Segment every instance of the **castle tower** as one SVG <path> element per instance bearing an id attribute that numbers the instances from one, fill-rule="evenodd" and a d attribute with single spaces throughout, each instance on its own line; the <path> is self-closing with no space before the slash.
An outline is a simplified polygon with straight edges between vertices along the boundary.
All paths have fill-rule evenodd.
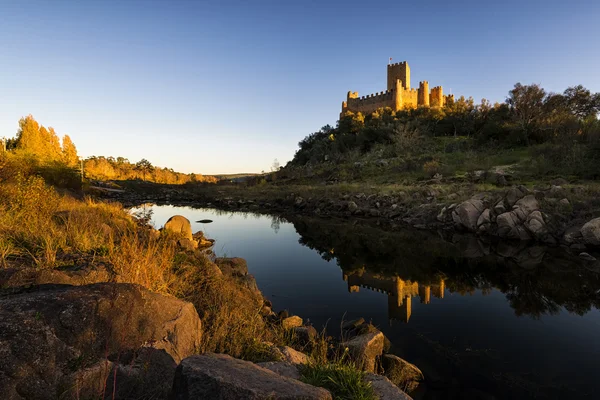
<path id="1" fill-rule="evenodd" d="M 428 285 L 419 285 L 419 289 L 420 302 L 424 304 L 429 304 L 430 302 L 430 292 L 431 287 Z"/>
<path id="2" fill-rule="evenodd" d="M 403 82 L 398 79 L 397 78 L 394 90 L 394 108 L 393 106 L 394 111 L 398 111 L 402 109 L 403 107 L 403 90 L 402 83 Z"/>
<path id="3" fill-rule="evenodd" d="M 410 69 L 406 61 L 394 64 L 388 65 L 387 74 L 387 89 L 390 90 L 395 89 L 397 79 L 400 80 L 404 89 L 410 89 Z"/>
<path id="4" fill-rule="evenodd" d="M 428 81 L 422 81 L 419 85 L 417 101 L 417 105 L 420 106 L 429 107 L 430 103 L 429 102 L 429 86 Z"/>
<path id="5" fill-rule="evenodd" d="M 430 106 L 433 107 L 443 107 L 444 103 L 444 99 L 442 86 L 437 86 L 431 89 L 430 98 Z"/>

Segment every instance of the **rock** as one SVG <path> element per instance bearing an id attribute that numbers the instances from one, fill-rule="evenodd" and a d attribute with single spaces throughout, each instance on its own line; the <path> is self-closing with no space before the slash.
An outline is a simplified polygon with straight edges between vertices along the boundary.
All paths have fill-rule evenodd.
<path id="1" fill-rule="evenodd" d="M 295 198 L 294 203 L 296 207 L 301 207 L 304 203 L 304 199 L 301 197 L 299 196 Z"/>
<path id="2" fill-rule="evenodd" d="M 453 201 L 458 199 L 459 197 L 460 196 L 456 193 L 452 193 L 447 196 L 447 198 L 448 200 Z"/>
<path id="3" fill-rule="evenodd" d="M 283 310 L 278 313 L 279 320 L 280 319 L 281 320 L 285 319 L 289 317 L 289 312 L 287 310 Z"/>
<path id="4" fill-rule="evenodd" d="M 561 206 L 566 207 L 570 205 L 570 203 L 568 199 L 566 198 L 561 199 L 558 203 Z"/>
<path id="5" fill-rule="evenodd" d="M 276 362 L 272 361 L 270 362 L 265 362 L 257 363 L 260 367 L 268 369 L 276 373 L 281 376 L 293 379 L 299 380 L 301 377 L 297 366 L 291 364 L 287 362 L 280 361 Z"/>
<path id="6" fill-rule="evenodd" d="M 248 273 L 248 269 L 246 260 L 242 258 L 237 257 L 229 258 L 220 257 L 215 259 L 215 264 L 217 265 L 224 275 L 238 277 L 246 276 Z"/>
<path id="7" fill-rule="evenodd" d="M 552 186 L 553 185 L 558 186 L 563 186 L 568 184 L 569 183 L 566 179 L 562 178 L 557 178 L 551 181 Z"/>
<path id="8" fill-rule="evenodd" d="M 310 360 L 309 356 L 292 348 L 288 346 L 278 347 L 283 356 L 283 361 L 287 362 L 291 364 L 296 365 L 305 364 L 309 362 Z"/>
<path id="9" fill-rule="evenodd" d="M 520 220 L 524 221 L 530 213 L 539 209 L 539 204 L 537 200 L 534 195 L 528 195 L 517 201 L 513 207 L 513 211 L 515 211 Z"/>
<path id="10" fill-rule="evenodd" d="M 553 197 L 560 197 L 564 192 L 563 188 L 561 186 L 553 185 L 552 185 L 549 191 L 552 198 Z"/>
<path id="11" fill-rule="evenodd" d="M 386 377 L 370 373 L 365 375 L 365 380 L 371 383 L 372 388 L 379 400 L 412 400 L 412 398 L 395 385 Z"/>
<path id="12" fill-rule="evenodd" d="M 61 267 L 53 269 L 21 268 L 23 269 L 12 268 L 6 269 L 0 269 L 0 287 L 4 288 L 48 284 L 63 284 L 77 286 L 112 281 L 115 275 L 113 271 L 103 263 L 100 263 L 95 265 Z"/>
<path id="13" fill-rule="evenodd" d="M 494 207 L 494 213 L 498 215 L 503 213 L 506 212 L 506 208 L 503 201 L 501 199 Z"/>
<path id="14" fill-rule="evenodd" d="M 583 237 L 583 240 L 586 245 L 593 246 L 600 246 L 600 218 L 595 218 L 584 224 L 581 229 L 581 233 Z"/>
<path id="15" fill-rule="evenodd" d="M 297 316 L 292 316 L 282 319 L 281 324 L 284 329 L 289 329 L 302 326 L 303 322 L 302 318 L 301 318 Z"/>
<path id="16" fill-rule="evenodd" d="M 443 222 L 446 220 L 447 212 L 447 208 L 445 205 L 440 211 L 436 218 L 439 222 Z"/>
<path id="17" fill-rule="evenodd" d="M 585 252 L 583 252 L 579 254 L 579 258 L 580 258 L 587 261 L 596 261 L 596 258 L 589 254 Z"/>
<path id="18" fill-rule="evenodd" d="M 475 232 L 477 229 L 477 221 L 485 208 L 482 201 L 477 199 L 469 199 L 460 204 L 453 210 L 452 215 L 453 220 L 457 228 L 465 229 L 471 232 Z"/>
<path id="19" fill-rule="evenodd" d="M 511 187 L 506 193 L 505 198 L 507 203 L 509 207 L 512 207 L 523 195 L 523 194 L 519 189 L 515 187 Z"/>
<path id="20" fill-rule="evenodd" d="M 583 237 L 583 236 L 581 232 L 581 227 L 575 226 L 568 228 L 565 232 L 563 236 L 563 239 L 566 244 L 571 244 L 579 242 Z"/>
<path id="21" fill-rule="evenodd" d="M 172 400 L 202 399 L 216 399 L 227 400 L 250 399 L 259 400 L 266 399 L 314 399 L 331 400 L 331 394 L 325 389 L 317 388 L 294 379 L 281 376 L 270 370 L 246 361 L 235 359 L 227 355 L 210 353 L 194 356 L 184 359 L 177 368 L 173 386 Z"/>
<path id="22" fill-rule="evenodd" d="M 350 340 L 342 343 L 343 347 L 347 348 L 350 355 L 361 369 L 368 372 L 375 372 L 375 368 L 376 358 L 382 356 L 384 344 L 384 335 L 380 332 L 374 332 L 357 336 Z"/>
<path id="23" fill-rule="evenodd" d="M 347 203 L 347 207 L 349 211 L 353 213 L 354 212 L 358 210 L 358 206 L 354 201 L 350 201 Z"/>
<path id="24" fill-rule="evenodd" d="M 146 398 L 165 399 L 169 397 L 173 382 L 177 365 L 171 356 L 163 350 L 147 347 L 141 349 L 130 362 L 119 364 L 113 364 L 113 372 L 108 376 L 107 383 L 107 389 L 106 393 L 112 393 L 114 388 L 116 399 L 133 399 Z"/>
<path id="25" fill-rule="evenodd" d="M 491 223 L 491 213 L 489 209 L 485 209 L 481 214 L 478 219 L 477 222 L 477 230 L 480 232 L 485 232 L 489 230 Z"/>
<path id="26" fill-rule="evenodd" d="M 539 240 L 543 240 L 548 234 L 548 230 L 542 214 L 538 209 L 529 214 L 525 223 L 525 226 L 528 230 L 535 238 Z"/>
<path id="27" fill-rule="evenodd" d="M 372 209 L 370 209 L 369 212 L 370 216 L 375 217 L 379 217 L 380 215 L 380 211 L 374 208 Z"/>
<path id="28" fill-rule="evenodd" d="M 404 391 L 411 392 L 417 388 L 421 382 L 423 382 L 424 378 L 423 374 L 419 368 L 397 356 L 389 354 L 385 354 L 382 358 L 382 364 L 385 372 L 385 376 L 393 383 Z"/>
<path id="29" fill-rule="evenodd" d="M 306 345 L 313 342 L 317 338 L 318 334 L 316 330 L 313 326 L 302 326 L 293 328 L 295 334 L 297 339 L 302 345 Z"/>
<path id="30" fill-rule="evenodd" d="M 361 316 L 361 318 L 345 322 L 342 325 L 342 330 L 345 330 L 343 331 L 354 329 L 361 325 L 365 323 L 364 317 L 363 319 Z"/>
<path id="31" fill-rule="evenodd" d="M 97 379 L 106 378 L 106 370 L 114 366 L 106 363 L 107 358 L 113 363 L 125 359 L 125 354 L 133 354 L 146 346 L 161 349 L 176 363 L 197 351 L 201 337 L 201 323 L 194 306 L 190 303 L 151 292 L 138 285 L 119 283 L 100 283 L 83 286 L 42 285 L 0 297 L 0 390 L 3 399 L 76 397 L 76 393 L 63 393 L 79 389 L 84 393 L 96 390 L 98 382 L 90 382 L 81 379 Z"/>
<path id="32" fill-rule="evenodd" d="M 196 240 L 184 238 L 183 239 L 179 239 L 177 242 L 178 246 L 183 249 L 189 251 L 193 251 L 197 249 L 198 247 L 198 243 Z"/>
<path id="33" fill-rule="evenodd" d="M 190 221 L 186 218 L 180 215 L 175 215 L 168 220 L 165 224 L 163 229 L 169 231 L 179 234 L 186 239 L 193 240 L 191 225 Z"/>
<path id="34" fill-rule="evenodd" d="M 521 222 L 514 212 L 508 212 L 499 215 L 496 220 L 497 228 L 498 226 L 497 232 L 499 237 L 507 239 L 526 240 L 531 239 L 531 236 L 521 224 Z"/>

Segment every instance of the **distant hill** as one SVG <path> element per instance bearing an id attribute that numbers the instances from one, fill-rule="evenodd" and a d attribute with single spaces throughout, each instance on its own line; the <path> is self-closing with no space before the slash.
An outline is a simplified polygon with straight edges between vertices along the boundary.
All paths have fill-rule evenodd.
<path id="1" fill-rule="evenodd" d="M 240 180 L 261 175 L 260 173 L 236 173 L 235 174 L 231 174 L 213 175 L 219 180 Z"/>

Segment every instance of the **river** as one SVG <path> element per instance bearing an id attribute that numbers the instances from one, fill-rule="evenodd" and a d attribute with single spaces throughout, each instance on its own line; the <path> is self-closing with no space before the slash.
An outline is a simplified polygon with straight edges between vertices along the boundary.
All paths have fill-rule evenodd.
<path id="1" fill-rule="evenodd" d="M 598 368 L 600 357 L 600 272 L 597 263 L 584 262 L 568 254 L 566 250 L 501 243 L 485 243 L 469 237 L 451 237 L 419 231 L 385 232 L 376 227 L 350 222 L 302 218 L 287 220 L 264 215 L 170 206 L 153 206 L 152 222 L 159 229 L 171 215 L 182 214 L 192 221 L 193 231 L 202 230 L 206 236 L 216 240 L 214 251 L 217 256 L 241 257 L 247 260 L 249 270 L 264 295 L 272 301 L 276 311 L 286 309 L 310 322 L 318 329 L 327 326 L 328 335 L 338 335 L 341 321 L 362 317 L 379 327 L 394 345 L 391 351 L 422 368 L 427 380 L 426 391 L 414 396 L 420 398 L 591 398 L 600 391 Z M 195 223 L 203 219 L 211 219 L 212 223 Z"/>

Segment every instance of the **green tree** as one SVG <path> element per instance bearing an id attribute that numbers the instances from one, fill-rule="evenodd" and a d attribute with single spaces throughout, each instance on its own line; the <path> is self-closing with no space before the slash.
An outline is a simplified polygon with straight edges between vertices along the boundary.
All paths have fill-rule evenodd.
<path id="1" fill-rule="evenodd" d="M 143 178 L 143 180 L 146 180 L 146 174 L 154 170 L 154 168 L 151 163 L 147 160 L 146 159 L 142 159 L 136 163 L 135 170 L 142 172 Z"/>
<path id="2" fill-rule="evenodd" d="M 526 144 L 529 145 L 530 137 L 540 125 L 544 118 L 544 100 L 546 96 L 545 90 L 536 84 L 528 85 L 524 85 L 517 83 L 509 93 L 509 96 L 506 101 L 510 108 L 514 120 L 522 131 Z"/>

